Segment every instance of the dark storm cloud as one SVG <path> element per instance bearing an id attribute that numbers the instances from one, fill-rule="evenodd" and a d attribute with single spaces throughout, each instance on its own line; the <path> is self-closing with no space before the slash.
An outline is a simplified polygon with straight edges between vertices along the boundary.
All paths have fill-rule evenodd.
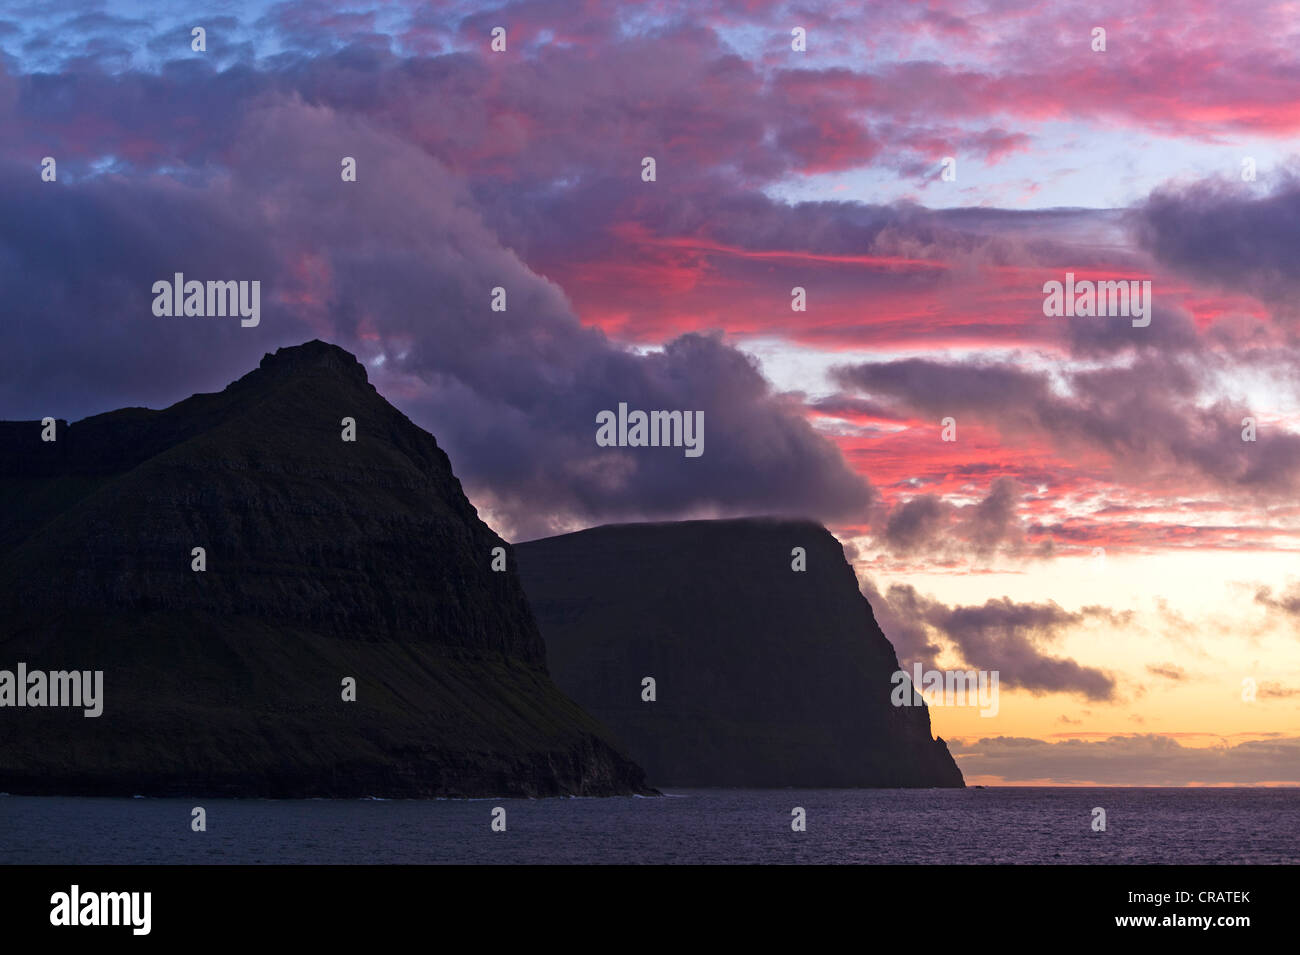
<path id="1" fill-rule="evenodd" d="M 1038 604 L 1017 603 L 1005 598 L 988 600 L 983 606 L 944 607 L 931 604 L 926 618 L 956 645 L 964 659 L 981 668 L 1001 670 L 1007 686 L 1019 686 L 1035 692 L 1076 692 L 1096 701 L 1114 698 L 1116 685 L 1114 677 L 1096 668 L 1081 665 L 1072 660 L 1045 655 L 1041 647 L 1055 640 L 1066 627 L 1076 626 L 1091 618 L 1114 620 L 1114 615 L 1101 608 L 1087 607 L 1077 613 L 1067 612 L 1054 603 Z"/>
<path id="2" fill-rule="evenodd" d="M 970 508 L 968 514 L 964 508 L 960 535 L 970 541 L 973 548 L 978 554 L 988 554 L 1002 546 L 1015 551 L 1024 543 L 1024 532 L 1018 518 L 1018 508 L 1022 495 L 1020 486 L 1015 480 L 1007 477 L 1000 477 L 995 479 L 986 498 Z"/>
<path id="3" fill-rule="evenodd" d="M 272 68 L 216 70 L 188 55 L 150 73 L 0 76 L 0 96 L 17 134 L 1 147 L 20 159 L 1 184 L 9 227 L 6 261 L 28 276 L 11 316 L 18 337 L 6 360 L 5 415 L 77 415 L 119 404 L 163 404 L 199 387 L 211 390 L 254 364 L 262 352 L 311 337 L 326 337 L 384 364 L 371 373 L 444 441 L 466 480 L 514 530 L 538 534 L 573 521 L 774 511 L 834 521 L 860 519 L 875 497 L 832 445 L 803 422 L 804 408 L 772 392 L 752 363 L 715 337 L 672 336 L 662 353 L 631 355 L 578 323 L 563 291 L 530 270 L 514 252 L 547 251 L 576 260 L 610 245 L 611 225 L 635 220 L 652 235 L 700 234 L 748 248 L 851 255 L 870 245 L 937 256 L 948 250 L 1010 260 L 1015 254 L 917 207 L 811 202 L 793 210 L 713 174 L 683 179 L 673 168 L 728 170 L 747 176 L 774 177 L 811 158 L 770 149 L 765 131 L 791 114 L 750 64 L 724 51 L 710 32 L 681 30 L 605 44 L 580 58 L 544 50 L 506 72 L 468 53 L 405 61 L 376 46 L 354 45 L 318 57 L 280 56 Z M 257 333 L 217 323 L 153 320 L 147 309 L 148 284 L 179 269 L 195 276 L 263 277 L 266 317 Z M 594 448 L 594 416 L 624 400 L 631 408 L 704 409 L 707 452 L 686 463 L 664 452 Z M 644 150 L 667 141 L 663 196 L 630 198 L 631 167 Z M 31 172 L 40 155 L 60 157 L 60 184 L 40 184 Z M 326 46 L 334 23 L 323 7 L 298 10 Z M 878 288 L 934 282 L 934 274 L 874 275 Z M 337 164 L 344 155 L 358 158 L 360 182 L 342 185 Z M 508 313 L 485 309 L 491 287 L 509 289 Z M 121 176 L 90 176 L 91 162 L 108 156 Z M 634 110 L 626 102 L 647 87 L 657 96 Z M 594 64 L 608 83 L 588 82 Z M 895 528 L 907 541 L 905 514 Z"/>
<path id="4" fill-rule="evenodd" d="M 928 359 L 916 358 L 840 366 L 832 371 L 832 376 L 841 386 L 921 411 L 927 418 L 960 411 L 973 411 L 980 414 L 996 413 L 1004 424 L 1037 427 L 1038 408 L 1050 398 L 1049 384 L 1043 375 L 1008 365 L 947 363 Z"/>
<path id="5" fill-rule="evenodd" d="M 1186 187 L 1159 189 L 1132 212 L 1132 223 L 1138 242 L 1163 262 L 1199 280 L 1210 280 L 1224 287 L 1254 295 L 1293 318 L 1299 313 L 1294 302 L 1300 289 L 1300 266 L 1294 252 L 1300 244 L 1300 179 L 1293 170 L 1274 173 L 1278 180 L 1271 192 L 1261 195 L 1247 184 L 1228 180 L 1202 181 Z"/>
<path id="6" fill-rule="evenodd" d="M 896 508 L 889 514 L 885 524 L 883 538 L 897 552 L 907 554 L 930 546 L 945 525 L 946 512 L 944 503 L 936 496 L 927 494 L 914 497 Z"/>
<path id="7" fill-rule="evenodd" d="M 1072 613 L 1053 603 L 1017 603 L 1008 598 L 990 599 L 982 605 L 950 606 L 919 593 L 912 585 L 892 585 L 883 594 L 869 581 L 863 589 L 887 637 L 891 639 L 905 668 L 918 661 L 931 668 L 942 645 L 936 640 L 947 639 L 968 666 L 1000 672 L 1000 681 L 1008 687 L 1020 687 L 1035 693 L 1060 692 L 1080 694 L 1092 700 L 1115 700 L 1118 686 L 1112 674 L 1046 652 L 1064 631 L 1094 619 L 1118 625 L 1128 618 L 1102 607 L 1089 606 Z"/>
<path id="8" fill-rule="evenodd" d="M 866 129 L 819 151 L 789 135 L 808 119 L 797 107 L 807 98 L 819 121 L 859 126 L 852 97 L 840 101 L 793 77 L 774 84 L 706 29 L 667 28 L 588 46 L 579 30 L 560 48 L 541 47 L 504 70 L 490 57 L 468 53 L 404 60 L 376 42 L 338 46 L 331 36 L 369 36 L 370 20 L 316 6 L 272 10 L 268 24 L 330 52 L 311 57 L 294 52 L 219 71 L 185 49 L 155 73 L 104 73 L 88 66 L 58 74 L 0 75 L 1 154 L 16 164 L 0 168 L 0 274 L 14 291 L 1 397 L 5 416 L 79 415 L 120 404 L 157 404 L 224 383 L 274 347 L 323 336 L 378 361 L 371 374 L 448 446 L 460 472 L 508 524 L 535 534 L 570 521 L 775 510 L 833 521 L 860 518 L 874 496 L 830 442 L 803 422 L 804 408 L 771 390 L 750 360 L 715 336 L 662 334 L 663 352 L 633 355 L 577 321 L 567 295 L 522 259 L 534 252 L 574 263 L 613 245 L 619 265 L 637 266 L 636 253 L 617 244 L 616 227 L 631 224 L 653 237 L 704 239 L 753 251 L 895 255 L 929 267 L 879 270 L 854 278 L 856 294 L 909 291 L 953 280 L 945 262 L 1041 265 L 1105 218 L 1067 211 L 1018 217 L 998 210 L 932 213 L 915 206 L 774 202 L 752 187 L 802 169 L 864 162 L 878 148 Z M 1289 488 L 1300 457 L 1300 442 L 1266 433 L 1249 449 L 1220 447 L 1240 427 L 1213 409 L 1177 409 L 1142 391 L 1131 416 L 1110 395 L 1126 393 L 1121 381 L 1092 393 L 1084 376 L 1064 398 L 1039 374 L 1017 368 L 880 363 L 844 380 L 897 412 L 963 400 L 1006 432 L 1031 431 L 1132 455 L 1143 467 L 1164 456 L 1189 461 L 1226 481 Z M 179 269 L 195 276 L 264 278 L 266 316 L 255 332 L 204 320 L 159 322 L 148 313 L 148 284 Z M 623 401 L 633 407 L 705 410 L 706 455 L 688 462 L 661 451 L 594 448 L 594 415 Z M 1011 547 L 998 522 L 1007 501 L 996 497 L 956 530 L 976 550 Z M 902 548 L 934 538 L 936 508 L 922 500 L 896 512 L 892 534 Z M 1077 341 L 1080 351 L 1110 352 L 1126 346 L 1123 329 Z M 660 183 L 648 194 L 634 173 L 647 150 L 660 156 Z M 1137 374 L 1186 398 L 1176 366 Z M 61 161 L 59 184 L 39 183 L 35 163 L 51 153 Z M 1171 319 L 1144 341 L 1183 342 L 1186 329 Z M 341 184 L 337 164 L 344 155 L 358 158 L 360 182 Z M 527 7 L 523 36 L 540 36 L 546 8 Z M 486 310 L 491 287 L 509 289 L 509 312 Z M 1019 226 L 1033 221 L 1057 240 L 1030 241 Z M 95 162 L 108 162 L 119 174 L 91 175 Z"/>
<path id="9" fill-rule="evenodd" d="M 0 208 L 7 223 L 0 258 L 11 293 L 8 347 L 0 358 L 0 401 L 7 417 L 78 416 L 121 404 L 163 404 L 201 388 L 209 391 L 256 365 L 261 353 L 315 336 L 333 340 L 370 362 L 378 387 L 440 438 L 460 474 L 511 532 L 543 534 L 559 523 L 684 514 L 795 513 L 830 521 L 856 518 L 874 499 L 870 487 L 806 421 L 797 401 L 775 394 L 749 358 L 712 336 L 686 335 L 645 356 L 626 352 L 576 320 L 561 289 L 532 272 L 484 223 L 463 183 L 424 151 L 359 120 L 295 101 L 251 109 L 225 151 L 225 172 L 189 186 L 158 177 L 97 177 L 81 183 L 41 183 L 31 168 L 7 165 L 0 174 Z M 219 319 L 156 318 L 150 313 L 151 285 L 178 270 L 193 278 L 262 279 L 264 316 L 257 330 Z M 595 446 L 596 414 L 623 401 L 632 409 L 703 410 L 705 454 L 690 460 L 678 449 L 606 449 Z M 342 183 L 338 163 L 345 154 L 358 157 L 359 182 Z M 491 289 L 507 288 L 508 311 L 490 311 Z"/>
<path id="10" fill-rule="evenodd" d="M 994 479 L 985 498 L 970 505 L 954 505 L 933 494 L 917 495 L 897 505 L 885 517 L 877 539 L 898 555 L 922 553 L 933 555 L 944 552 L 955 554 L 972 554 L 983 557 L 999 552 L 1018 554 L 1023 551 L 1025 540 L 1024 529 L 1017 513 L 1022 494 L 1019 484 L 1012 478 L 1001 476 Z"/>
<path id="11" fill-rule="evenodd" d="M 872 580 L 868 578 L 862 583 L 862 593 L 866 598 L 882 631 L 894 647 L 900 664 L 907 671 L 916 661 L 929 669 L 944 647 L 935 640 L 934 633 L 924 620 L 925 599 L 910 585 L 894 585 L 889 587 L 887 595 L 879 591 Z"/>
<path id="12" fill-rule="evenodd" d="M 870 401 L 884 401 L 921 416 L 965 415 L 992 424 L 1007 438 L 1045 438 L 1062 450 L 1085 448 L 1103 452 L 1130 477 L 1152 476 L 1176 469 L 1222 488 L 1285 495 L 1300 486 L 1300 435 L 1259 426 L 1256 441 L 1242 441 L 1243 419 L 1254 415 L 1249 407 L 1224 401 L 1202 402 L 1203 366 L 1166 354 L 1146 354 L 1128 364 L 1063 373 L 1060 377 L 1068 388 L 1062 392 L 1045 373 L 999 363 L 952 363 L 921 358 L 840 366 L 832 374 L 840 385 Z"/>
<path id="13" fill-rule="evenodd" d="M 1185 311 L 1158 304 L 1159 281 L 1154 286 L 1151 323 L 1147 327 L 1135 328 L 1128 317 L 1106 317 L 1089 320 L 1068 321 L 1063 327 L 1066 343 L 1072 356 L 1082 358 L 1105 357 L 1128 349 L 1174 355 L 1180 352 L 1197 352 L 1203 344 L 1194 321 Z"/>

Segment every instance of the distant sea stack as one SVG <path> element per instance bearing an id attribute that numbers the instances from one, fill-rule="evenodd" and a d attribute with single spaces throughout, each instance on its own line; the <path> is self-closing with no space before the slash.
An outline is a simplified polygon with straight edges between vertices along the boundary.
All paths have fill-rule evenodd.
<path id="1" fill-rule="evenodd" d="M 43 441 L 40 422 L 0 422 L 0 670 L 103 671 L 102 715 L 88 719 L 81 708 L 0 706 L 0 791 L 34 794 L 317 796 L 605 795 L 646 791 L 644 775 L 600 724 L 559 691 L 547 674 L 544 646 L 509 555 L 504 572 L 492 570 L 493 548 L 512 549 L 478 518 L 437 441 L 381 398 L 352 354 L 320 341 L 278 351 L 220 393 L 196 395 L 164 410 L 125 409 L 54 427 L 55 441 Z M 344 700 L 349 679 L 355 681 L 355 702 Z"/>
<path id="2" fill-rule="evenodd" d="M 963 779 L 943 740 L 932 738 L 927 708 L 891 706 L 891 676 L 899 667 L 895 651 L 879 627 L 837 540 L 824 527 L 810 521 L 744 519 L 605 526 L 515 546 L 523 583 L 546 640 L 550 670 L 560 688 L 613 730 L 656 787 L 963 787 Z M 793 548 L 806 550 L 807 571 L 792 570 Z M 642 700 L 642 680 L 655 679 L 656 702 Z"/>

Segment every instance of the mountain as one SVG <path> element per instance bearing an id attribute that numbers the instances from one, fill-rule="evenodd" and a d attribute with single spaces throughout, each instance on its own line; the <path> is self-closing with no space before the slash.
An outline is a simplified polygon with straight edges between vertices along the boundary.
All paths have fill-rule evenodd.
<path id="1" fill-rule="evenodd" d="M 558 686 L 615 732 L 655 786 L 784 787 L 962 787 L 964 781 L 942 738 L 932 739 L 927 708 L 891 706 L 891 676 L 899 667 L 895 651 L 880 629 L 837 540 L 824 527 L 810 521 L 744 519 L 605 526 L 517 545 L 521 578 L 547 643 L 550 668 Z M 644 677 L 655 679 L 656 701 L 642 701 Z M 792 570 L 796 546 L 806 552 L 806 571 Z"/>
<path id="2" fill-rule="evenodd" d="M 338 347 L 315 341 L 265 356 L 259 367 L 218 393 L 196 395 L 162 411 L 128 408 L 57 426 L 57 441 L 44 442 L 39 422 L 0 422 L 0 670 L 103 670 L 103 715 L 87 719 L 79 708 L 0 708 L 0 792 L 278 796 L 599 795 L 646 791 L 643 774 L 601 725 L 559 691 L 547 674 L 545 648 L 515 572 L 512 548 L 479 519 L 436 441 L 378 395 L 358 360 Z M 504 573 L 490 567 L 497 546 L 508 554 Z M 355 441 L 344 441 L 344 417 L 355 420 Z M 355 680 L 355 702 L 343 701 L 346 678 Z M 206 570 L 194 570 L 197 547 L 205 548 Z"/>

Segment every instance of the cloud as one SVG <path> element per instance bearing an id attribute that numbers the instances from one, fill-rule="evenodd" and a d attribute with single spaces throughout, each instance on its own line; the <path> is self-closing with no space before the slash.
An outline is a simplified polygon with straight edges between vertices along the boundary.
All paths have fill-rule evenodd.
<path id="1" fill-rule="evenodd" d="M 1084 784 L 1140 786 L 1178 786 L 1204 784 L 1300 783 L 1300 738 L 1281 738 L 1202 748 L 1185 747 L 1175 738 L 1158 734 L 1143 734 L 1095 740 L 1072 739 L 1056 742 L 1014 737 L 983 738 L 977 741 L 949 740 L 949 745 L 966 777 L 992 776 L 1010 782 L 1040 781 L 1055 784 Z"/>
<path id="2" fill-rule="evenodd" d="M 1203 401 L 1204 369 L 1192 361 L 1168 354 L 1138 356 L 1127 364 L 1061 371 L 1056 376 L 1003 363 L 975 361 L 960 363 L 917 358 L 839 366 L 832 373 L 838 384 L 870 402 L 885 402 L 926 420 L 949 415 L 993 426 L 1006 440 L 1045 440 L 1063 452 L 1095 451 L 1105 456 L 1123 479 L 1156 483 L 1175 473 L 1185 485 L 1281 496 L 1300 488 L 1300 436 L 1282 429 L 1262 429 L 1254 442 L 1242 441 L 1242 422 L 1252 409 L 1225 399 Z"/>
<path id="3" fill-rule="evenodd" d="M 1143 276 L 1157 264 L 1196 278 L 1228 189 L 1159 193 L 1133 219 L 1109 210 L 926 209 L 914 203 L 790 202 L 764 193 L 815 172 L 915 168 L 948 151 L 993 163 L 1042 141 L 1041 123 L 1079 115 L 1180 130 L 1290 128 L 1289 55 L 1264 17 L 1226 48 L 1179 48 L 1134 63 L 1122 44 L 1106 54 L 1127 69 L 1097 74 L 1096 58 L 1053 29 L 896 7 L 807 11 L 821 61 L 790 58 L 787 27 L 759 41 L 740 37 L 739 24 L 784 22 L 780 4 L 567 15 L 562 3 L 510 3 L 510 55 L 486 53 L 493 13 L 412 5 L 341 13 L 322 3 L 274 6 L 258 21 L 211 17 L 209 57 L 189 52 L 187 17 L 141 21 L 35 16 L 6 34 L 0 89 L 6 221 L 0 276 L 22 275 L 34 298 L 19 301 L 0 414 L 89 413 L 117 403 L 165 403 L 194 387 L 217 388 L 273 347 L 320 335 L 360 352 L 383 389 L 444 441 L 471 489 L 506 532 L 533 534 L 603 520 L 775 511 L 860 523 L 877 498 L 863 475 L 911 462 L 805 428 L 806 409 L 772 389 L 736 346 L 762 335 L 822 348 L 1018 346 L 1015 360 L 949 359 L 903 373 L 885 361 L 814 408 L 913 423 L 931 396 L 985 444 L 983 460 L 942 461 L 944 477 L 1020 478 L 1074 489 L 1113 463 L 1119 482 L 1285 494 L 1295 491 L 1300 441 L 1275 427 L 1247 448 L 1236 437 L 1241 403 L 1205 400 L 1204 382 L 1278 344 L 1263 315 L 1238 315 L 1230 295 L 1193 307 L 1159 285 L 1154 323 L 1041 321 L 1041 279 L 1063 267 Z M 276 275 L 265 328 L 256 334 L 139 323 L 138 277 L 169 275 L 171 262 Z M 1021 502 L 993 490 L 974 512 L 925 475 L 933 499 L 890 500 L 891 547 L 919 558 L 948 545 L 976 555 L 1022 551 Z M 616 451 L 592 458 L 583 420 L 618 402 L 701 402 L 710 449 L 688 476 L 679 463 Z M 1253 249 L 1250 229 L 1284 239 L 1291 185 L 1230 218 L 1241 249 Z M 876 31 L 928 44 L 941 38 L 954 58 L 862 57 Z M 1285 303 L 1287 263 L 1261 245 L 1256 278 L 1229 285 Z M 1006 71 L 1008 49 L 1040 50 L 1050 36 L 1052 83 L 1039 68 Z M 32 192 L 34 164 L 50 152 L 60 157 L 60 185 Z M 483 316 L 483 285 L 510 285 L 511 312 Z M 1198 73 L 1219 57 L 1257 71 L 1250 82 Z M 1162 26 L 1114 9 L 1128 36 L 1161 36 Z M 1051 374 L 1058 354 L 1122 364 Z M 339 156 L 357 155 L 362 179 L 341 190 Z M 651 189 L 639 181 L 639 158 L 656 155 L 661 179 Z M 790 286 L 809 287 L 809 312 L 789 311 Z M 1204 84 L 1195 103 L 1182 96 L 1191 79 Z M 83 328 L 62 316 L 70 308 L 89 316 Z M 1295 352 L 1273 350 L 1284 373 Z"/>
<path id="4" fill-rule="evenodd" d="M 250 109 L 228 145 L 223 170 L 183 184 L 159 177 L 107 176 L 31 189 L 31 169 L 0 165 L 0 215 L 29 227 L 0 235 L 0 268 L 13 295 L 7 304 L 8 346 L 0 357 L 0 405 L 7 417 L 78 416 L 119 405 L 168 404 L 198 389 L 215 390 L 255 365 L 264 352 L 317 336 L 343 345 L 367 362 L 378 388 L 444 444 L 459 475 L 509 535 L 537 535 L 583 523 L 658 517 L 780 513 L 832 521 L 858 519 L 875 498 L 870 486 L 806 420 L 800 401 L 774 392 L 752 360 L 716 336 L 683 334 L 652 353 L 634 354 L 579 322 L 562 290 L 527 266 L 484 219 L 463 180 L 423 150 L 356 118 L 291 98 Z M 263 321 L 256 330 L 218 319 L 156 318 L 150 313 L 151 284 L 179 270 L 191 277 L 262 279 Z M 622 402 L 632 409 L 702 410 L 705 422 L 704 455 L 690 460 L 677 449 L 605 449 L 595 446 L 596 414 Z M 341 182 L 340 156 L 358 156 L 358 182 Z M 494 287 L 508 289 L 507 312 L 488 308 Z"/>
<path id="5" fill-rule="evenodd" d="M 910 585 L 890 585 L 887 594 L 878 590 L 871 579 L 865 578 L 861 588 L 882 631 L 894 647 L 901 667 L 910 671 L 914 662 L 920 662 L 927 668 L 931 668 L 933 661 L 942 654 L 944 647 L 937 641 L 935 632 L 924 620 L 925 599 Z"/>
<path id="6" fill-rule="evenodd" d="M 1186 672 L 1180 667 L 1172 663 L 1155 665 L 1151 664 L 1146 665 L 1146 670 L 1153 675 L 1173 681 L 1182 681 L 1186 679 Z"/>
<path id="7" fill-rule="evenodd" d="M 888 516 L 884 529 L 883 538 L 891 548 L 900 553 L 907 554 L 930 546 L 940 535 L 945 523 L 945 505 L 937 496 L 925 494 L 917 496 L 895 508 Z"/>
<path id="8" fill-rule="evenodd" d="M 897 505 L 887 513 L 877 539 L 899 555 L 924 553 L 928 556 L 963 554 L 987 557 L 999 550 L 1014 555 L 1022 554 L 1025 544 L 1024 527 L 1017 514 L 1022 491 L 1017 481 L 1002 475 L 992 481 L 987 496 L 972 505 L 951 505 L 935 494 L 919 494 Z"/>
<path id="9" fill-rule="evenodd" d="M 1018 552 L 1024 543 L 1024 530 L 1017 517 L 1018 506 L 1021 496 L 1021 489 L 1014 479 L 1007 477 L 994 478 L 987 498 L 967 509 L 962 509 L 959 535 L 968 540 L 977 554 L 986 555 L 1001 547 Z"/>
<path id="10" fill-rule="evenodd" d="M 1005 597 L 986 601 L 983 605 L 951 606 L 921 594 L 908 584 L 891 584 L 883 594 L 869 580 L 862 588 L 886 636 L 891 639 L 905 669 L 917 661 L 932 669 L 942 646 L 936 641 L 945 639 L 968 666 L 999 671 L 1002 686 L 1022 688 L 1036 694 L 1055 692 L 1076 693 L 1093 700 L 1106 701 L 1117 699 L 1117 679 L 1106 671 L 1047 653 L 1047 649 L 1065 631 L 1095 619 L 1121 624 L 1128 616 L 1092 605 L 1072 613 L 1053 603 L 1017 603 Z"/>
<path id="11" fill-rule="evenodd" d="M 1277 314 L 1294 319 L 1300 314 L 1294 305 L 1300 289 L 1300 271 L 1293 252 L 1300 244 L 1300 178 L 1295 170 L 1281 169 L 1272 173 L 1273 188 L 1265 194 L 1240 181 L 1209 179 L 1184 186 L 1161 188 L 1132 210 L 1131 220 L 1138 242 L 1161 261 L 1186 275 L 1255 296 L 1273 306 Z"/>
<path id="12" fill-rule="evenodd" d="M 1300 621 L 1300 582 L 1293 582 L 1284 591 L 1275 595 L 1273 588 L 1268 586 L 1260 586 L 1256 591 L 1254 598 L 1255 602 L 1263 606 L 1272 612 L 1294 620 Z"/>

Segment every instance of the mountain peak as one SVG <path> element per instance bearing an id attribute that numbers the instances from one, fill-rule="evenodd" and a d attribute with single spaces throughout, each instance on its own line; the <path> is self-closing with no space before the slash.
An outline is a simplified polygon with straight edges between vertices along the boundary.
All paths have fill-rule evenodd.
<path id="1" fill-rule="evenodd" d="M 369 384 L 362 364 L 342 347 L 312 341 L 268 354 L 259 366 L 220 392 L 195 395 L 162 410 L 109 412 L 67 427 L 54 443 L 41 441 L 39 421 L 15 424 L 0 457 L 0 643 L 7 659 L 103 672 L 106 704 L 92 744 L 64 712 L 24 709 L 23 731 L 0 733 L 0 791 L 168 795 L 185 793 L 260 796 L 595 795 L 644 791 L 644 776 L 603 728 L 558 690 L 545 671 L 545 648 L 506 543 L 479 518 L 435 439 L 394 408 Z"/>
<path id="2" fill-rule="evenodd" d="M 322 372 L 336 372 L 368 384 L 368 379 L 364 365 L 351 353 L 339 346 L 316 339 L 298 345 L 282 347 L 264 356 L 259 365 L 259 371 L 279 375 L 298 375 Z"/>

